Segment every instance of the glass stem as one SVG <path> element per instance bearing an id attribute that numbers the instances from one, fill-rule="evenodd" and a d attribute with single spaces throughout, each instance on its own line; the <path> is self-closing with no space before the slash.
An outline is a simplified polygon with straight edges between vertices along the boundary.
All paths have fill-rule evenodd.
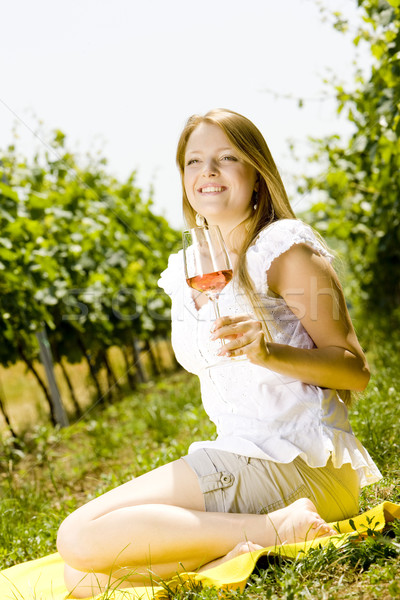
<path id="1" fill-rule="evenodd" d="M 219 319 L 220 318 L 220 314 L 218 301 L 218 297 L 214 297 L 210 295 L 209 298 L 213 305 L 215 315 L 216 319 Z M 224 339 L 221 339 L 221 346 L 225 345 L 226 343 Z"/>

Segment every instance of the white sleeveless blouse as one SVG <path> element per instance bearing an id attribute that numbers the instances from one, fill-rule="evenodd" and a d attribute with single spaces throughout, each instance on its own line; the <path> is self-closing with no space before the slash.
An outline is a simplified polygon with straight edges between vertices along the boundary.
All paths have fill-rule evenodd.
<path id="1" fill-rule="evenodd" d="M 170 256 L 167 269 L 162 273 L 158 283 L 172 299 L 172 343 L 177 359 L 185 369 L 197 375 L 200 380 L 203 405 L 209 417 L 216 425 L 218 436 L 216 440 L 196 442 L 190 446 L 189 453 L 201 448 L 213 448 L 287 464 L 299 455 L 312 467 L 323 467 L 331 456 L 335 468 L 349 462 L 358 473 L 361 487 L 378 481 L 382 476 L 366 450 L 353 434 L 348 418 L 347 409 L 335 391 L 310 385 L 246 361 L 230 361 L 219 367 L 216 355 L 220 342 L 210 340 L 210 329 L 215 318 L 211 301 L 197 310 L 189 287 L 185 280 L 182 251 Z M 272 224 L 262 231 L 247 252 L 247 267 L 259 296 L 259 302 L 265 309 L 268 327 L 275 342 L 301 348 L 315 348 L 309 335 L 282 298 L 269 294 L 267 277 L 272 261 L 295 244 L 306 243 L 330 261 L 332 257 L 318 240 L 310 227 L 296 219 L 282 219 Z M 253 314 L 252 308 L 233 279 L 220 294 L 219 301 L 221 315 Z"/>

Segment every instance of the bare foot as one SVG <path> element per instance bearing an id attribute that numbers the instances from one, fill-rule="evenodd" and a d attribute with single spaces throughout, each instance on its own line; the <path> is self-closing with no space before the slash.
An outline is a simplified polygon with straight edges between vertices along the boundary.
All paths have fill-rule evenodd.
<path id="1" fill-rule="evenodd" d="M 265 516 L 266 520 L 266 532 L 262 533 L 262 525 L 260 528 L 260 539 L 257 541 L 262 541 L 263 545 L 251 542 L 241 542 L 234 547 L 229 553 L 217 559 L 202 566 L 199 570 L 199 572 L 215 567 L 241 554 L 257 551 L 265 547 L 294 543 L 301 543 L 312 540 L 319 537 L 337 535 L 337 532 L 330 527 L 320 516 L 311 500 L 303 498 L 282 509 L 273 512 Z"/>
<path id="2" fill-rule="evenodd" d="M 267 515 L 268 523 L 267 522 L 268 530 L 269 545 L 278 545 L 310 541 L 318 537 L 328 536 L 338 534 L 320 516 L 311 500 L 303 498 L 296 501 L 290 505 Z"/>
<path id="3" fill-rule="evenodd" d="M 247 553 L 254 552 L 263 548 L 262 546 L 249 541 L 250 542 L 241 542 L 236 545 L 230 552 L 223 556 L 207 564 L 202 566 L 199 570 L 199 572 L 209 569 L 213 568 L 238 556 Z"/>

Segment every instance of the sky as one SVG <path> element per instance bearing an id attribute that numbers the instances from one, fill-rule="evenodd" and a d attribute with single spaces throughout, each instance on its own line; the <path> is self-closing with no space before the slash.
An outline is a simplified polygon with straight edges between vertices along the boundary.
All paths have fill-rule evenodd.
<path id="1" fill-rule="evenodd" d="M 13 130 L 18 132 L 17 146 L 28 156 L 36 146 L 47 146 L 51 129 L 60 129 L 66 134 L 69 147 L 82 153 L 100 150 L 108 160 L 110 172 L 123 179 L 136 170 L 136 180 L 146 196 L 151 185 L 154 190 L 154 211 L 165 216 L 175 228 L 182 227 L 180 179 L 175 164 L 176 142 L 189 115 L 218 107 L 228 108 L 244 114 L 256 124 L 266 139 L 292 200 L 295 211 L 304 209 L 308 200 L 295 194 L 294 176 L 313 168 L 306 160 L 311 151 L 307 138 L 333 133 L 348 135 L 351 130 L 347 121 L 336 114 L 332 88 L 324 83 L 324 79 L 335 79 L 352 84 L 356 65 L 368 69 L 369 58 L 365 50 L 357 53 L 351 41 L 352 36 L 338 33 L 329 22 L 323 22 L 317 0 L 42 0 L 16 0 L 3 4 L 0 46 L 1 81 L 0 88 L 0 150 L 13 141 Z M 323 4 L 348 16 L 353 32 L 360 19 L 355 0 L 319 0 Z M 296 143 L 296 160 L 289 150 L 289 139 Z M 304 99 L 304 108 L 299 108 L 298 98 Z"/>

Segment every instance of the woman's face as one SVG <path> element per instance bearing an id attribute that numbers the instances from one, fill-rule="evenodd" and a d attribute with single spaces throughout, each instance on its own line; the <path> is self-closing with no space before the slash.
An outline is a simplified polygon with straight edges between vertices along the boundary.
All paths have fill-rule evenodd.
<path id="1" fill-rule="evenodd" d="M 206 218 L 209 224 L 225 225 L 232 229 L 248 217 L 253 212 L 252 199 L 253 192 L 256 188 L 257 172 L 252 166 L 241 159 L 237 151 L 228 139 L 222 129 L 217 125 L 202 122 L 192 133 L 188 141 L 185 154 L 184 181 L 185 190 L 190 204 L 195 211 Z"/>

